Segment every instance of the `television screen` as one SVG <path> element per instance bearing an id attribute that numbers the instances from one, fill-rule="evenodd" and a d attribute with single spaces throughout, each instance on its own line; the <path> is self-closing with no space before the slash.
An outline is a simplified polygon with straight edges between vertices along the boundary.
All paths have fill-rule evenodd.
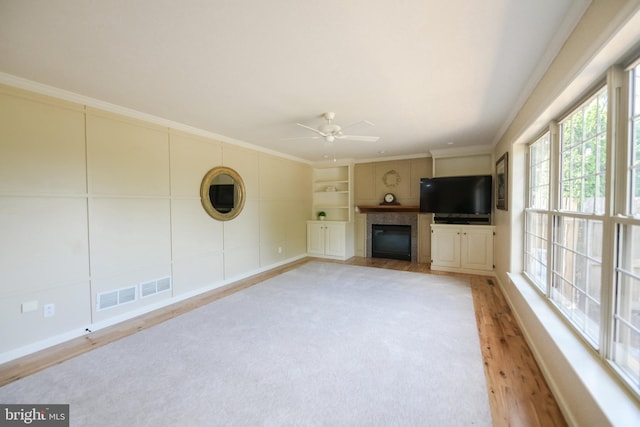
<path id="1" fill-rule="evenodd" d="M 228 213 L 234 208 L 235 188 L 234 184 L 216 184 L 210 186 L 209 191 L 209 196 L 212 204 L 215 209 L 219 212 L 224 213 Z"/>
<path id="2" fill-rule="evenodd" d="M 434 178 L 422 178 L 420 184 L 420 212 L 454 214 L 491 214 L 492 179 L 491 175 L 476 176 L 442 177 Z"/>

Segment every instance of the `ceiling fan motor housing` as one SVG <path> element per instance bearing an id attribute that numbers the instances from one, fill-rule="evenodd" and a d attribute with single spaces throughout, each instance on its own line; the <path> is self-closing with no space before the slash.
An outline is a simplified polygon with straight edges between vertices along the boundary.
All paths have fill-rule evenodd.
<path id="1" fill-rule="evenodd" d="M 336 134 L 341 131 L 341 127 L 338 125 L 328 123 L 326 124 L 322 124 L 319 128 L 320 131 L 325 134 Z"/>

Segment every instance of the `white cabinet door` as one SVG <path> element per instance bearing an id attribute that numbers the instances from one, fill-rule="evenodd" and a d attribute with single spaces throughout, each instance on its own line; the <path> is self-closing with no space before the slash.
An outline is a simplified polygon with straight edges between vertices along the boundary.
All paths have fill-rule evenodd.
<path id="1" fill-rule="evenodd" d="M 307 222 L 307 251 L 308 255 L 334 257 L 346 257 L 346 224 L 342 222 L 321 221 L 313 222 Z"/>
<path id="2" fill-rule="evenodd" d="M 325 245 L 324 240 L 325 231 L 322 223 L 307 223 L 307 253 L 312 255 L 324 256 L 324 247 Z"/>
<path id="3" fill-rule="evenodd" d="M 460 267 L 460 228 L 449 228 L 451 227 L 442 228 L 432 227 L 432 247 L 431 252 L 432 266 L 453 267 Z"/>
<path id="4" fill-rule="evenodd" d="M 345 256 L 345 228 L 344 224 L 333 224 L 327 223 L 325 226 L 325 255 L 342 257 Z"/>
<path id="5" fill-rule="evenodd" d="M 434 224 L 430 226 L 432 230 L 431 241 L 431 268 L 435 270 L 455 272 L 466 272 L 474 274 L 491 274 L 493 270 L 493 256 L 494 226 Z"/>
<path id="6" fill-rule="evenodd" d="M 461 229 L 462 234 L 461 247 L 462 251 L 461 256 L 461 267 L 465 269 L 484 270 L 493 270 L 493 229 L 466 227 Z"/>

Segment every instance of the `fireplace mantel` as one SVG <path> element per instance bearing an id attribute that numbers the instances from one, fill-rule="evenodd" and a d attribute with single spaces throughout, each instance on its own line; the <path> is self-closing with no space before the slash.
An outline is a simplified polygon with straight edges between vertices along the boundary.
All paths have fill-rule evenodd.
<path id="1" fill-rule="evenodd" d="M 383 212 L 396 213 L 406 212 L 413 213 L 419 213 L 419 206 L 389 205 L 359 205 L 357 207 L 360 213 L 385 213 Z"/>

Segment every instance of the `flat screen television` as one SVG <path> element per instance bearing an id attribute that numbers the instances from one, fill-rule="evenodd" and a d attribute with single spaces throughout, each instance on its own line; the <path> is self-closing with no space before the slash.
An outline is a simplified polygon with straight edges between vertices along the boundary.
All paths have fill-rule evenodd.
<path id="1" fill-rule="evenodd" d="M 234 184 L 215 184 L 210 186 L 209 191 L 209 197 L 214 208 L 219 212 L 223 213 L 227 213 L 231 211 L 234 207 L 235 193 L 235 188 Z"/>
<path id="2" fill-rule="evenodd" d="M 483 175 L 479 176 L 460 176 L 452 177 L 420 178 L 420 211 L 424 213 L 482 215 L 491 214 L 492 202 L 492 175 Z"/>

